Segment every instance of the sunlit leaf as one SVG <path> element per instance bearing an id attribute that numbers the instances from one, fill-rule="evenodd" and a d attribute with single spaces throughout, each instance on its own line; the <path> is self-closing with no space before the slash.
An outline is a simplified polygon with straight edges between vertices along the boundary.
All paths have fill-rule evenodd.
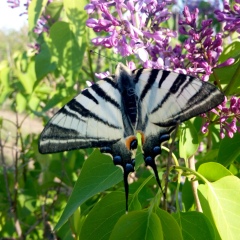
<path id="1" fill-rule="evenodd" d="M 232 175 L 231 172 L 222 165 L 218 163 L 213 162 L 209 162 L 207 163 L 201 164 L 198 170 L 199 173 L 205 177 L 208 181 L 213 182 L 218 180 L 223 177 L 227 176 Z"/>
<path id="2" fill-rule="evenodd" d="M 240 193 L 240 181 L 237 177 L 231 176 L 226 176 L 215 182 L 206 184 L 205 189 L 206 187 L 206 198 L 210 208 L 213 220 L 220 235 L 222 239 L 230 239 L 228 240 L 238 239 L 239 235 L 240 223 L 240 203 L 239 199 Z M 200 185 L 199 189 L 200 191 L 205 187 Z"/>

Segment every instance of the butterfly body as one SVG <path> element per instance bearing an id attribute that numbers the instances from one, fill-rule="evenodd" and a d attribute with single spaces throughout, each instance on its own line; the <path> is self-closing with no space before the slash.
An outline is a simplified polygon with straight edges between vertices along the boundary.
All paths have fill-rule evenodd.
<path id="1" fill-rule="evenodd" d="M 44 129 L 40 137 L 39 146 L 40 153 L 51 153 L 83 148 L 96 147 L 101 148 L 101 152 L 112 156 L 114 164 L 119 166 L 123 169 L 126 200 L 128 196 L 128 188 L 127 177 L 129 173 L 134 171 L 135 161 L 135 154 L 137 146 L 136 135 L 138 131 L 142 137 L 142 147 L 145 163 L 153 168 L 158 184 L 161 187 L 155 162 L 156 158 L 161 152 L 161 144 L 170 138 L 170 133 L 178 124 L 202 113 L 206 112 L 220 104 L 223 100 L 224 96 L 215 86 L 194 77 L 163 70 L 153 69 L 140 69 L 133 71 L 120 63 L 117 66 L 115 74 L 102 80 L 83 91 L 57 112 L 55 116 L 51 119 Z"/>

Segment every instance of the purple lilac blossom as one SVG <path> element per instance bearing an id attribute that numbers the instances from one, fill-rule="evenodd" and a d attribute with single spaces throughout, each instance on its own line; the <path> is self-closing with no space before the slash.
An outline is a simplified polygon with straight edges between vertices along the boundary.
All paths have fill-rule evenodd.
<path id="1" fill-rule="evenodd" d="M 224 0 L 224 7 L 223 11 L 217 10 L 214 11 L 216 17 L 219 22 L 223 22 L 225 23 L 224 30 L 230 32 L 238 32 L 240 35 L 240 0 L 235 0 L 235 3 L 231 9 L 229 2 L 230 1 Z"/>
<path id="2" fill-rule="evenodd" d="M 134 54 L 138 56 L 140 61 L 144 67 L 165 68 L 174 68 L 174 66 L 169 59 L 173 50 L 169 45 L 172 37 L 176 38 L 177 34 L 173 31 L 168 29 L 159 27 L 160 23 L 167 21 L 170 18 L 171 14 L 168 10 L 167 6 L 173 2 L 171 1 L 144 0 L 138 1 L 122 1 L 92 0 L 85 8 L 85 9 L 89 15 L 89 19 L 87 21 L 87 26 L 91 28 L 96 32 L 105 32 L 108 34 L 92 39 L 92 43 L 97 46 L 102 46 L 108 48 L 113 48 L 115 53 L 118 53 L 125 57 Z M 100 19 L 93 18 L 96 12 L 101 13 Z"/>
<path id="3" fill-rule="evenodd" d="M 234 59 L 232 58 L 228 59 L 224 62 L 220 64 L 219 62 L 219 58 L 223 50 L 222 43 L 223 42 L 221 33 L 214 34 L 214 29 L 211 27 L 212 21 L 211 19 L 203 20 L 200 27 L 197 27 L 198 9 L 190 13 L 188 7 L 185 7 L 183 13 L 183 18 L 179 20 L 179 26 L 180 24 L 179 32 L 184 35 L 188 35 L 188 39 L 183 44 L 187 52 L 186 57 L 191 64 L 191 66 L 186 70 L 189 74 L 197 76 L 206 82 L 208 80 L 210 75 L 213 73 L 213 69 L 216 68 L 230 65 L 234 63 Z"/>
<path id="4" fill-rule="evenodd" d="M 206 81 L 207 81 L 214 68 L 220 67 L 232 64 L 234 60 L 230 59 L 220 65 L 218 61 L 219 57 L 222 52 L 222 34 L 214 34 L 214 30 L 211 27 L 212 20 L 203 20 L 200 28 L 197 28 L 198 9 L 196 9 L 190 14 L 188 7 L 184 7 L 183 18 L 178 22 L 181 26 L 179 30 L 181 34 L 188 36 L 188 38 L 183 45 L 171 46 L 171 39 L 177 37 L 177 33 L 169 29 L 159 27 L 161 23 L 167 20 L 172 16 L 167 7 L 167 3 L 172 5 L 172 1 L 141 0 L 142 1 L 122 1 L 92 0 L 85 8 L 89 15 L 87 22 L 87 26 L 91 28 L 96 32 L 104 32 L 108 34 L 92 39 L 92 43 L 96 46 L 102 46 L 108 48 L 113 48 L 115 53 L 118 53 L 124 57 L 134 54 L 138 56 L 141 64 L 146 68 L 154 68 L 172 70 L 181 73 L 189 74 L 197 76 Z M 102 13 L 100 18 L 98 19 L 92 17 L 97 12 Z M 183 54 L 183 49 L 187 50 L 187 54 Z"/>

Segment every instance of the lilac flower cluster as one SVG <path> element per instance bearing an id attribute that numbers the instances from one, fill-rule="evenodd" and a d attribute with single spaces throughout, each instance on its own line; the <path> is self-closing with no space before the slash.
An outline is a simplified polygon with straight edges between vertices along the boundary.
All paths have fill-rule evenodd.
<path id="1" fill-rule="evenodd" d="M 224 2 L 224 9 L 223 11 L 217 10 L 215 12 L 216 17 L 219 22 L 225 22 L 224 30 L 229 32 L 233 32 L 235 31 L 239 33 L 240 35 L 240 0 L 235 0 L 235 4 L 233 5 L 233 9 L 231 9 L 229 2 L 226 0 Z"/>
<path id="2" fill-rule="evenodd" d="M 218 111 L 214 109 L 211 111 L 214 112 L 219 117 L 217 121 L 220 123 L 220 138 L 224 138 L 226 134 L 231 138 L 233 137 L 235 133 L 239 132 L 240 134 L 240 99 L 234 96 L 230 99 L 229 103 L 229 107 L 227 106 L 228 102 L 227 97 L 225 97 L 225 99 L 223 103 L 217 107 L 219 111 Z M 205 116 L 208 120 L 206 122 L 202 127 L 202 132 L 205 133 L 208 131 L 208 127 L 211 121 L 207 117 L 206 113 Z"/>
<path id="3" fill-rule="evenodd" d="M 118 53 L 125 57 L 136 53 L 144 67 L 162 68 L 166 65 L 171 65 L 166 63 L 164 65 L 164 60 L 171 62 L 167 57 L 173 52 L 169 45 L 172 37 L 176 37 L 177 33 L 168 29 L 159 27 L 160 23 L 168 20 L 171 15 L 166 6 L 172 3 L 172 1 L 143 0 L 139 1 L 126 1 L 120 0 L 116 1 L 98 0 L 91 0 L 90 4 L 89 4 L 84 8 L 90 16 L 94 15 L 97 12 L 101 12 L 101 18 L 97 19 L 92 17 L 87 20 L 87 26 L 91 28 L 96 32 L 100 32 L 103 31 L 107 33 L 107 36 L 102 36 L 92 39 L 92 43 L 97 46 L 102 46 L 108 48 L 114 48 L 115 53 Z"/>
<path id="4" fill-rule="evenodd" d="M 97 46 L 102 46 L 108 48 L 114 48 L 115 52 L 123 56 L 128 56 L 134 54 L 138 56 L 142 64 L 146 68 L 158 68 L 172 70 L 183 73 L 197 76 L 206 81 L 212 73 L 213 68 L 230 65 L 235 61 L 232 58 L 219 65 L 218 61 L 219 57 L 223 50 L 222 45 L 222 34 L 213 35 L 214 31 L 211 27 L 212 20 L 206 20 L 202 21 L 202 26 L 198 30 L 197 26 L 198 10 L 196 9 L 191 15 L 187 7 L 184 8 L 183 17 L 179 22 L 180 26 L 180 33 L 188 36 L 188 38 L 182 46 L 177 45 L 174 47 L 170 47 L 171 39 L 177 37 L 177 33 L 168 29 L 159 27 L 161 23 L 169 19 L 171 15 L 167 8 L 167 3 L 171 5 L 171 1 L 165 1 L 161 2 L 154 0 L 130 1 L 121 1 L 93 0 L 85 8 L 90 16 L 87 22 L 87 26 L 91 28 L 96 32 L 107 32 L 108 36 L 102 36 L 92 39 L 93 44 Z M 94 11 L 102 12 L 102 17 L 98 19 L 90 17 L 96 12 Z M 184 48 L 188 54 L 182 54 Z"/>
<path id="5" fill-rule="evenodd" d="M 188 7 L 185 7 L 183 13 L 183 18 L 179 20 L 179 26 L 180 24 L 179 32 L 184 35 L 188 35 L 188 39 L 184 43 L 184 48 L 187 52 L 186 57 L 191 65 L 188 69 L 188 73 L 192 75 L 196 75 L 202 79 L 202 80 L 207 81 L 209 77 L 212 73 L 214 68 L 216 68 L 230 65 L 234 63 L 233 57 L 220 64 L 219 63 L 219 58 L 223 50 L 222 43 L 222 34 L 220 33 L 213 35 L 214 31 L 211 27 L 212 19 L 203 20 L 200 28 L 197 28 L 197 20 L 199 11 L 196 9 L 190 14 Z"/>

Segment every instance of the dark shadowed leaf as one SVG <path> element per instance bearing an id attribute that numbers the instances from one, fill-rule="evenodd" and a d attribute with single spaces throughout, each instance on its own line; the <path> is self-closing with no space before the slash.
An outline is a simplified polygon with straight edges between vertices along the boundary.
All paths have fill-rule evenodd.
<path id="1" fill-rule="evenodd" d="M 114 228 L 110 237 L 110 240 L 120 240 L 124 239 L 139 240 L 139 239 L 144 240 L 159 240 L 164 239 L 163 236 L 162 228 L 161 223 L 156 213 L 145 211 L 136 211 L 132 212 L 129 212 L 129 213 L 122 216 L 116 224 Z"/>
<path id="2" fill-rule="evenodd" d="M 122 192 L 112 192 L 99 201 L 90 212 L 87 217 L 82 227 L 80 238 L 81 239 L 89 240 L 96 239 L 106 240 L 109 239 L 111 233 L 114 227 L 118 220 L 125 212 L 125 194 Z"/>
<path id="3" fill-rule="evenodd" d="M 214 239 L 214 231 L 210 222 L 206 216 L 202 213 L 198 212 L 180 212 L 172 215 L 174 216 L 174 217 L 177 221 L 182 231 L 183 239 L 191 240 Z"/>
<path id="4" fill-rule="evenodd" d="M 223 165 L 226 166 L 230 165 L 240 154 L 240 134 L 236 133 L 233 138 L 231 138 L 225 137 L 221 142 L 218 157 L 217 161 Z"/>
<path id="5" fill-rule="evenodd" d="M 84 202 L 91 197 L 98 193 L 103 191 L 116 184 L 122 180 L 122 173 L 121 169 L 115 166 L 114 165 L 109 157 L 101 154 L 99 150 L 95 150 L 92 154 L 86 161 L 83 166 L 82 170 L 77 181 L 75 185 L 72 193 L 69 199 L 61 217 L 55 228 L 57 229 L 62 226 L 78 207 Z"/>
<path id="6" fill-rule="evenodd" d="M 181 240 L 183 239 L 182 235 L 181 230 L 177 222 L 172 215 L 165 211 L 159 208 L 156 209 L 156 214 L 157 214 L 161 222 L 163 234 L 164 240 L 169 240 L 176 239 Z"/>

